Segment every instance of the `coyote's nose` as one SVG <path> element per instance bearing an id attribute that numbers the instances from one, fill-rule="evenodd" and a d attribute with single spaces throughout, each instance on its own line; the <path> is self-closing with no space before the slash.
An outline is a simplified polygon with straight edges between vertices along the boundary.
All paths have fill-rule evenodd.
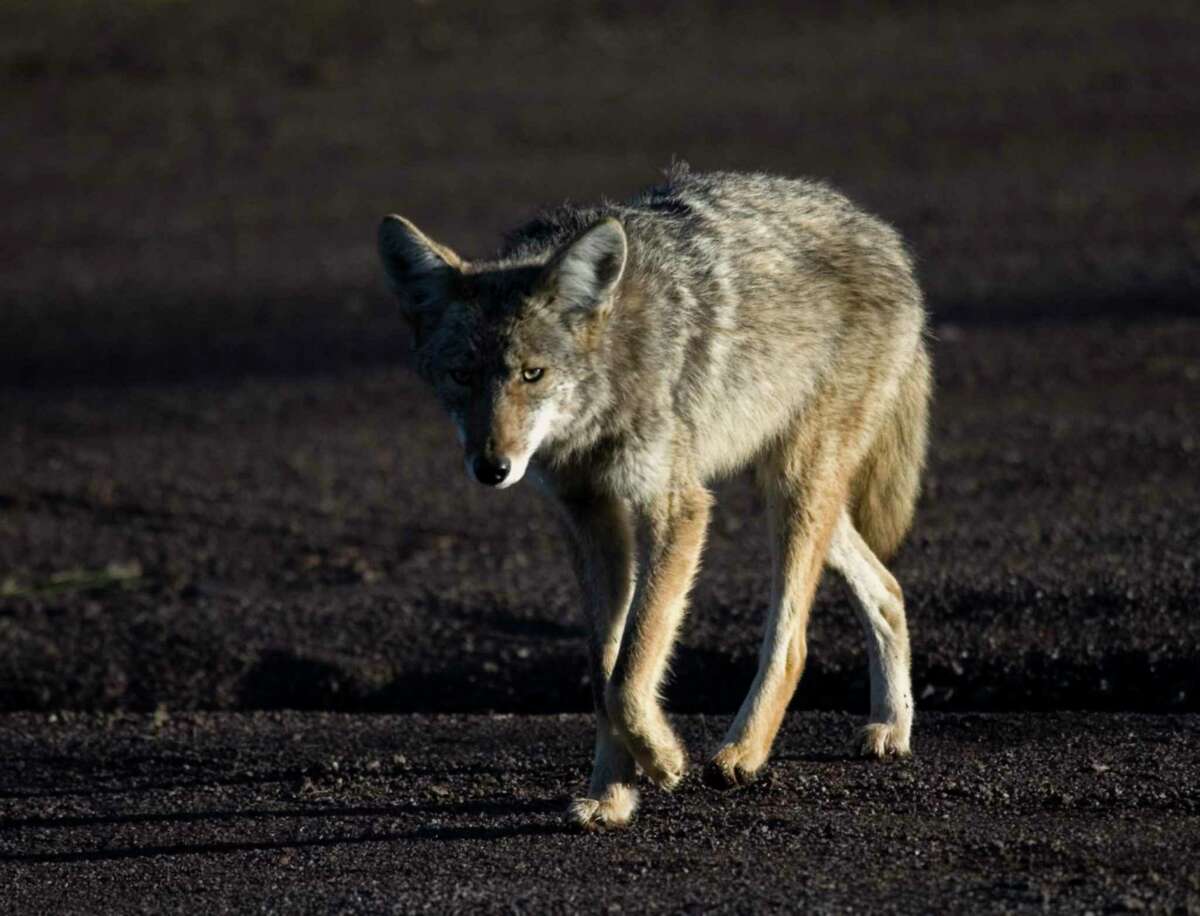
<path id="1" fill-rule="evenodd" d="M 511 468 L 511 462 L 506 458 L 498 458 L 493 461 L 481 456 L 474 458 L 473 470 L 476 477 L 481 483 L 491 486 L 497 486 L 506 479 Z"/>

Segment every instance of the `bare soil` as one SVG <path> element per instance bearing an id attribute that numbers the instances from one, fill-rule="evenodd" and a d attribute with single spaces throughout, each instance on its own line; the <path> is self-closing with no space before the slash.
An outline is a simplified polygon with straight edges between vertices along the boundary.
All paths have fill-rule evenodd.
<path id="1" fill-rule="evenodd" d="M 1080 714 L 924 715 L 916 757 L 873 764 L 845 756 L 854 719 L 838 713 L 795 713 L 786 720 L 768 777 L 736 794 L 715 793 L 691 777 L 670 797 L 648 789 L 638 822 L 628 831 L 588 836 L 566 826 L 562 812 L 587 772 L 590 723 L 584 716 L 356 716 L 290 713 L 69 717 L 26 714 L 0 718 L 0 873 L 8 910 L 25 912 L 596 912 L 1196 912 L 1200 907 L 1195 851 L 1200 840 L 1200 717 Z M 723 722 L 692 715 L 679 722 L 696 755 L 715 746 Z"/>

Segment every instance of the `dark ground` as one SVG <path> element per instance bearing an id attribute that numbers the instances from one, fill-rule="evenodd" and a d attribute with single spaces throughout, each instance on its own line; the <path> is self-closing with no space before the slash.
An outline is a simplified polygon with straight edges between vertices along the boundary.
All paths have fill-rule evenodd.
<path id="1" fill-rule="evenodd" d="M 640 820 L 630 831 L 606 835 L 583 835 L 564 826 L 562 811 L 587 766 L 590 724 L 584 716 L 351 716 L 309 713 L 207 714 L 57 718 L 23 713 L 0 721 L 0 747 L 9 764 L 0 786 L 0 872 L 9 909 L 33 912 L 311 912 L 503 910 L 538 912 L 597 911 L 1042 912 L 1196 912 L 1200 907 L 1196 852 L 1200 836 L 1200 716 L 926 714 L 917 758 L 880 765 L 847 758 L 843 750 L 855 720 L 837 713 L 794 714 L 785 722 L 769 776 L 738 794 L 716 794 L 690 778 L 671 796 L 647 791 Z M 693 715 L 680 723 L 693 748 L 712 748 L 724 722 Z"/>
<path id="2" fill-rule="evenodd" d="M 795 12 L 717 4 L 559 4 L 519 0 L 480 13 L 455 4 L 51 2 L 0 6 L 0 107 L 6 154 L 0 180 L 0 732 L 0 888 L 11 911 L 638 909 L 1200 912 L 1200 562 L 1200 167 L 1200 20 L 1193 3 L 1006 5 L 916 13 L 876 4 Z M 406 367 L 406 344 L 373 264 L 372 235 L 379 214 L 397 208 L 458 247 L 482 251 L 535 204 L 633 191 L 676 154 L 701 167 L 757 168 L 824 176 L 897 224 L 913 244 L 931 300 L 937 382 L 931 467 L 913 535 L 893 565 L 908 597 L 919 707 L 914 760 L 870 766 L 841 755 L 866 696 L 865 651 L 843 594 L 825 586 L 811 628 L 809 665 L 766 781 L 738 795 L 714 796 L 690 781 L 672 798 L 647 790 L 638 824 L 620 837 L 566 833 L 560 810 L 587 775 L 589 735 L 580 615 L 552 514 L 526 489 L 489 493 L 465 480 L 449 426 Z M 751 680 L 767 589 L 761 508 L 742 479 L 722 484 L 706 561 L 667 696 L 700 764 Z"/>

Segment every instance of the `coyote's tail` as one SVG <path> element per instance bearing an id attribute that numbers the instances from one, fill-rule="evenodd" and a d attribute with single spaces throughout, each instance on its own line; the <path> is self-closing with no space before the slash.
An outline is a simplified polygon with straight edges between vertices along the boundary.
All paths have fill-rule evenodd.
<path id="1" fill-rule="evenodd" d="M 926 455 L 928 403 L 932 380 L 929 356 L 922 342 L 913 364 L 902 381 L 895 405 L 855 474 L 851 489 L 851 513 L 854 524 L 863 538 L 880 559 L 886 559 L 898 548 L 911 524 Z"/>

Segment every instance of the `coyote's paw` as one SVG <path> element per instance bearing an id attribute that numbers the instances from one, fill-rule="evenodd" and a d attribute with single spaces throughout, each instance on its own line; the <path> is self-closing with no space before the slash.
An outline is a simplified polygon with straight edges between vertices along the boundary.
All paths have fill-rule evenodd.
<path id="1" fill-rule="evenodd" d="M 895 723 L 870 723 L 859 730 L 854 739 L 852 748 L 854 752 L 863 757 L 882 758 L 893 756 L 902 757 L 910 755 L 909 736 L 910 729 Z"/>
<path id="2" fill-rule="evenodd" d="M 599 830 L 621 828 L 629 824 L 635 811 L 638 799 L 637 790 L 630 786 L 618 783 L 609 787 L 599 799 L 587 797 L 573 799 L 568 808 L 568 815 L 571 821 L 586 830 Z"/>
<path id="3" fill-rule="evenodd" d="M 687 772 L 687 755 L 681 743 L 660 711 L 656 709 L 649 711 L 631 709 L 631 705 L 618 699 L 610 702 L 610 716 L 617 735 L 647 777 L 660 788 L 671 792 L 679 783 Z"/>
<path id="4" fill-rule="evenodd" d="M 752 759 L 745 749 L 736 744 L 725 744 L 704 768 L 703 779 L 704 783 L 711 788 L 722 790 L 748 785 L 756 780 L 765 761 Z"/>
<path id="5" fill-rule="evenodd" d="M 658 787 L 669 792 L 676 788 L 687 772 L 687 756 L 682 747 L 677 743 L 643 749 L 640 753 L 635 753 L 635 757 L 646 776 Z"/>

